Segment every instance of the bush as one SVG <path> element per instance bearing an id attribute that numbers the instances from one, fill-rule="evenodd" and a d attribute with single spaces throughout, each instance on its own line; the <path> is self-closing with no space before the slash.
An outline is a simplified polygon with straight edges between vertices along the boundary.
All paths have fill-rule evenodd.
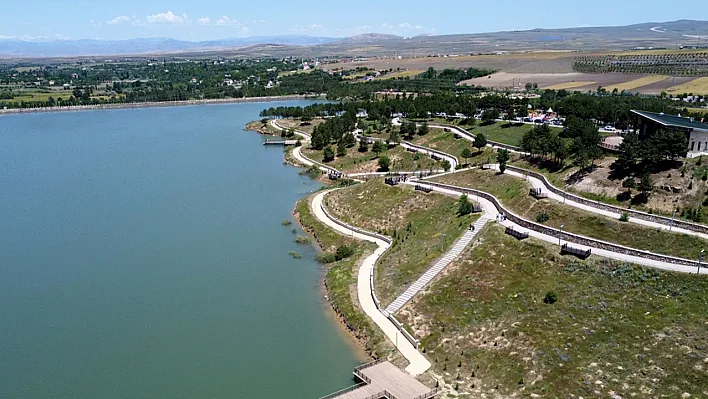
<path id="1" fill-rule="evenodd" d="M 462 194 L 459 200 L 458 214 L 461 216 L 467 215 L 471 214 L 473 210 L 473 206 L 471 202 L 468 200 L 468 196 L 466 194 Z"/>
<path id="2" fill-rule="evenodd" d="M 539 223 L 543 223 L 547 222 L 550 218 L 550 217 L 546 212 L 542 212 L 542 213 L 537 214 L 536 218 L 536 222 Z"/>
<path id="3" fill-rule="evenodd" d="M 342 245 L 336 248 L 335 259 L 338 261 L 344 259 L 345 259 L 353 255 L 355 252 L 354 248 L 351 247 L 346 245 Z"/>
<path id="4" fill-rule="evenodd" d="M 553 304 L 557 302 L 558 300 L 558 295 L 554 292 L 552 291 L 548 291 L 550 292 L 547 292 L 543 300 L 544 303 L 549 304 Z"/>
<path id="5" fill-rule="evenodd" d="M 295 251 L 291 251 L 293 250 L 289 251 L 289 255 L 291 255 L 294 259 L 298 259 L 302 258 L 302 255 Z"/>
<path id="6" fill-rule="evenodd" d="M 628 222 L 630 218 L 628 213 L 627 212 L 623 212 L 625 213 L 622 213 L 619 219 L 622 222 Z"/>
<path id="7" fill-rule="evenodd" d="M 281 222 L 281 225 L 286 226 L 288 226 L 292 224 L 291 220 L 285 219 Z"/>
<path id="8" fill-rule="evenodd" d="M 316 259 L 319 263 L 323 264 L 327 264 L 332 263 L 337 261 L 335 254 L 330 252 L 324 252 L 316 255 Z"/>
<path id="9" fill-rule="evenodd" d="M 379 171 L 384 172 L 390 171 L 389 170 L 391 162 L 389 157 L 387 156 L 383 156 L 378 159 L 378 161 Z"/>
<path id="10" fill-rule="evenodd" d="M 445 172 L 447 172 L 451 169 L 451 165 L 450 162 L 446 159 L 444 159 L 441 163 L 442 166 Z"/>
<path id="11" fill-rule="evenodd" d="M 295 239 L 296 243 L 301 244 L 309 244 L 311 241 L 308 237 L 300 235 L 296 235 Z"/>

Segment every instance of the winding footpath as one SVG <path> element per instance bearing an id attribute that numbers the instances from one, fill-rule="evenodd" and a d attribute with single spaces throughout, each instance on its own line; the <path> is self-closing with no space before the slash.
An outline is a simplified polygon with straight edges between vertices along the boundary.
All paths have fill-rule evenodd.
<path id="1" fill-rule="evenodd" d="M 334 189 L 316 194 L 312 199 L 311 208 L 315 217 L 324 224 L 342 234 L 375 243 L 378 247 L 373 253 L 363 260 L 357 274 L 357 295 L 362 309 L 383 332 L 409 362 L 405 370 L 412 375 L 419 375 L 429 369 L 431 364 L 417 348 L 417 341 L 408 334 L 409 340 L 403 336 L 404 328 L 394 319 L 393 314 L 398 311 L 427 285 L 468 246 L 483 227 L 489 222 L 493 215 L 505 214 L 506 212 L 501 206 L 479 195 L 472 197 L 482 208 L 483 212 L 474 229 L 465 233 L 450 250 L 446 253 L 384 310 L 375 295 L 373 274 L 376 262 L 391 245 L 389 238 L 351 226 L 335 218 L 327 212 L 323 204 L 324 197 Z M 592 249 L 593 254 L 607 258 L 664 270 L 692 273 L 697 272 L 694 266 L 647 258 L 585 245 L 573 244 L 574 247 L 583 250 Z M 580 203 L 559 195 L 548 189 L 546 183 L 538 178 L 507 169 L 505 173 L 515 177 L 528 180 L 534 188 L 545 188 L 550 199 L 607 217 L 618 218 L 620 214 Z M 422 179 L 412 179 L 402 184 L 417 185 L 429 188 L 440 194 L 458 197 L 471 190 L 433 182 L 428 182 Z M 553 244 L 562 242 L 562 236 L 547 234 L 526 228 L 505 218 L 497 218 L 497 224 L 530 234 L 529 236 Z M 315 165 L 324 171 L 337 171 L 336 169 L 307 158 L 301 152 L 301 147 L 296 147 L 292 153 L 294 158 L 303 165 L 310 166 Z M 443 154 L 451 164 L 458 165 L 457 157 L 427 148 L 405 143 L 428 155 Z M 635 218 L 630 221 L 652 228 L 666 228 L 666 224 Z M 675 232 L 708 238 L 708 235 L 693 231 L 672 226 Z M 462 136 L 472 141 L 475 137 L 464 130 L 445 126 L 450 129 L 455 129 Z M 295 134 L 309 141 L 311 137 L 307 133 L 295 130 Z M 271 119 L 271 125 L 280 130 L 284 129 Z M 460 172 L 464 170 L 458 170 L 437 175 Z M 493 168 L 498 169 L 498 165 L 489 165 Z"/>
<path id="2" fill-rule="evenodd" d="M 404 369 L 413 376 L 419 375 L 428 370 L 431 364 L 417 348 L 400 333 L 398 328 L 390 318 L 380 310 L 375 298 L 372 279 L 375 263 L 390 246 L 390 243 L 374 233 L 363 234 L 363 230 L 350 228 L 344 223 L 335 219 L 324 210 L 323 199 L 333 189 L 318 194 L 313 197 L 311 203 L 312 212 L 319 221 L 336 231 L 344 235 L 375 243 L 378 247 L 373 253 L 363 260 L 358 272 L 357 283 L 357 293 L 359 302 L 363 310 L 383 332 L 405 358 L 409 361 L 409 365 Z"/>

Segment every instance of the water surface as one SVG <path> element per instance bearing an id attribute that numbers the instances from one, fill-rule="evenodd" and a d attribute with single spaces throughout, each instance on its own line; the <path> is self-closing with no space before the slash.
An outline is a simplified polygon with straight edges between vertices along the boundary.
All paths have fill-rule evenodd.
<path id="1" fill-rule="evenodd" d="M 281 227 L 281 220 L 290 218 L 294 202 L 318 186 L 282 163 L 282 149 L 261 146 L 261 136 L 241 129 L 265 107 L 305 102 L 281 102 L 0 116 L 0 398 L 315 398 L 350 384 L 351 370 L 358 362 L 351 344 L 325 312 L 319 285 L 322 275 L 309 247 L 296 246 L 291 227 Z M 292 259 L 287 252 L 294 249 L 305 255 L 301 260 Z"/>

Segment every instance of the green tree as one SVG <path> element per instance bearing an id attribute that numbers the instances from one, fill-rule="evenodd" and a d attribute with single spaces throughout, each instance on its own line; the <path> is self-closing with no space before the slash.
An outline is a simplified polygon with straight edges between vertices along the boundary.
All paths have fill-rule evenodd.
<path id="1" fill-rule="evenodd" d="M 429 130 L 428 124 L 425 121 L 418 129 L 418 135 L 423 136 L 428 134 Z"/>
<path id="2" fill-rule="evenodd" d="M 462 194 L 459 199 L 458 204 L 458 214 L 462 216 L 471 214 L 473 211 L 473 206 L 471 202 L 469 200 L 467 195 L 466 194 Z"/>
<path id="3" fill-rule="evenodd" d="M 499 165 L 500 172 L 503 173 L 505 172 L 507 163 L 509 160 L 509 153 L 510 152 L 505 149 L 500 149 L 497 154 L 497 162 Z"/>
<path id="4" fill-rule="evenodd" d="M 644 197 L 648 197 L 649 195 L 653 190 L 653 181 L 651 175 L 647 173 L 645 173 L 641 178 L 640 182 L 638 186 L 638 190 L 641 192 Z"/>
<path id="5" fill-rule="evenodd" d="M 486 147 L 487 143 L 488 143 L 485 135 L 481 133 L 480 133 L 475 136 L 475 138 L 473 144 L 474 147 L 478 149 L 478 153 L 480 153 L 482 149 L 482 148 Z"/>
<path id="6" fill-rule="evenodd" d="M 339 157 L 343 157 L 347 155 L 346 147 L 344 139 L 340 139 L 337 146 L 337 156 Z"/>
<path id="7" fill-rule="evenodd" d="M 486 109 L 481 115 L 481 119 L 484 125 L 489 125 L 493 123 L 499 115 L 499 111 L 497 109 L 491 108 L 490 109 Z"/>
<path id="8" fill-rule="evenodd" d="M 472 151 L 469 148 L 465 147 L 462 151 L 461 155 L 465 160 L 466 164 L 469 157 L 470 159 L 473 155 Z"/>
<path id="9" fill-rule="evenodd" d="M 445 160 L 442 160 L 441 164 L 445 172 L 448 172 L 451 168 L 451 164 L 448 159 L 443 159 Z"/>
<path id="10" fill-rule="evenodd" d="M 350 132 L 348 132 L 342 136 L 342 139 L 346 147 L 349 148 L 354 147 L 356 144 L 356 139 L 354 135 Z"/>
<path id="11" fill-rule="evenodd" d="M 570 153 L 581 170 L 593 165 L 595 160 L 602 156 L 602 151 L 599 146 L 602 139 L 598 130 L 592 122 L 584 120 L 575 117 L 568 126 L 568 130 L 574 138 L 570 148 Z"/>
<path id="12" fill-rule="evenodd" d="M 398 131 L 394 129 L 393 128 L 390 132 L 389 137 L 389 143 L 394 144 L 399 144 L 401 140 L 400 139 L 400 135 Z"/>
<path id="13" fill-rule="evenodd" d="M 366 139 L 361 139 L 359 143 L 358 151 L 362 153 L 368 152 L 369 149 L 368 144 Z"/>
<path id="14" fill-rule="evenodd" d="M 376 157 L 377 156 L 378 156 L 386 150 L 386 145 L 381 141 L 376 141 L 373 145 L 372 150 Z"/>
<path id="15" fill-rule="evenodd" d="M 391 164 L 391 161 L 389 157 L 384 155 L 385 156 L 381 156 L 378 160 L 379 171 L 384 172 L 390 171 L 389 170 Z"/>
<path id="16" fill-rule="evenodd" d="M 333 161 L 335 157 L 335 153 L 331 146 L 328 145 L 324 148 L 323 153 L 323 161 L 325 162 L 329 162 Z"/>

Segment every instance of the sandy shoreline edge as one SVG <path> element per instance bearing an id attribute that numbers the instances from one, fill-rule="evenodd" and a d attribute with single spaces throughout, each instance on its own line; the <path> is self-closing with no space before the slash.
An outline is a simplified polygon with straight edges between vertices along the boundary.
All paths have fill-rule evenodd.
<path id="1" fill-rule="evenodd" d="M 217 104 L 243 103 L 258 102 L 270 102 L 296 100 L 325 100 L 324 95 L 289 95 L 285 96 L 249 97 L 239 98 L 217 99 L 189 100 L 181 101 L 148 102 L 136 103 L 120 103 L 89 105 L 63 106 L 31 108 L 6 108 L 0 109 L 0 116 L 5 115 L 11 115 L 31 113 L 62 112 L 93 110 L 129 109 L 142 108 L 171 107 Z"/>

